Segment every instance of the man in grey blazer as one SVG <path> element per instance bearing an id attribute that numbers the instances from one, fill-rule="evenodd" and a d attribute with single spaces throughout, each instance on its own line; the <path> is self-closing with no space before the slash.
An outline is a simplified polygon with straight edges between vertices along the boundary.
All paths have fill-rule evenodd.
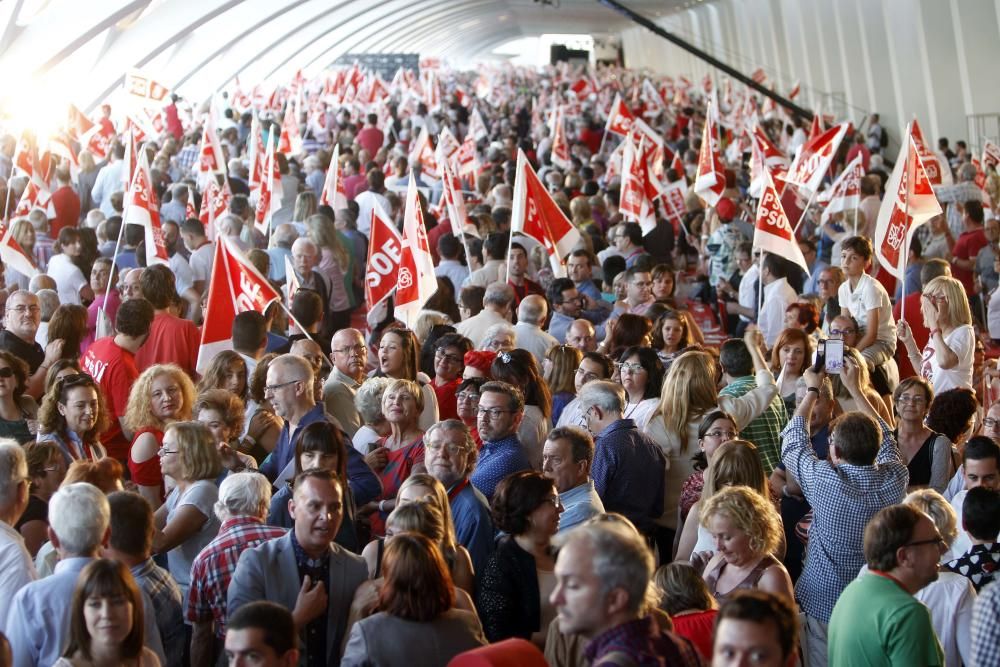
<path id="1" fill-rule="evenodd" d="M 310 470 L 302 473 L 295 480 L 293 497 L 289 502 L 289 511 L 294 521 L 294 528 L 286 535 L 242 552 L 228 590 L 228 612 L 230 616 L 242 605 L 259 600 L 275 602 L 291 611 L 300 635 L 301 653 L 300 664 L 310 667 L 314 665 L 338 664 L 351 603 L 356 589 L 369 575 L 362 558 L 333 543 L 343 518 L 342 481 L 333 471 Z"/>

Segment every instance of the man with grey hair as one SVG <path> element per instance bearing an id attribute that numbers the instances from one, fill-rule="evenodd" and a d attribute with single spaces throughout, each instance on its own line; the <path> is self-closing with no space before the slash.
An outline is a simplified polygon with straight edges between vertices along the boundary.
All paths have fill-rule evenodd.
<path id="1" fill-rule="evenodd" d="M 489 327 L 480 342 L 478 349 L 492 351 L 496 353 L 512 350 L 519 346 L 516 328 L 508 322 L 500 322 Z"/>
<path id="2" fill-rule="evenodd" d="M 625 391 L 621 385 L 610 381 L 598 380 L 583 385 L 578 395 L 588 429 L 595 438 L 595 453 L 591 471 L 597 491 L 607 511 L 624 514 L 646 537 L 654 534 L 656 521 L 663 513 L 665 475 L 667 462 L 664 454 L 655 442 L 638 430 L 634 420 L 622 417 L 626 401 Z"/>
<path id="3" fill-rule="evenodd" d="M 0 600 L 7 604 L 21 588 L 37 579 L 36 571 L 22 536 L 14 527 L 28 506 L 30 480 L 24 450 L 14 440 L 2 439 L 0 443 Z M 5 614 L 0 611 L 0 633 L 5 631 Z"/>
<path id="4" fill-rule="evenodd" d="M 171 221 L 178 224 L 187 218 L 186 211 L 189 194 L 187 184 L 181 182 L 173 184 L 170 189 L 171 197 L 170 201 L 163 204 L 160 209 L 160 213 L 161 221 Z"/>
<path id="5" fill-rule="evenodd" d="M 531 294 L 522 299 L 518 309 L 518 322 L 515 327 L 517 334 L 516 339 L 518 347 L 529 351 L 534 355 L 540 369 L 548 351 L 560 343 L 557 339 L 541 328 L 545 324 L 548 314 L 548 304 L 543 296 Z"/>
<path id="6" fill-rule="evenodd" d="M 333 286 L 326 275 L 316 270 L 321 258 L 319 250 L 315 244 L 308 237 L 300 237 L 294 241 L 291 248 L 293 269 L 299 282 L 300 288 L 310 289 L 319 294 L 323 305 L 324 315 L 324 325 L 320 328 L 325 332 L 324 337 L 331 335 L 332 331 L 327 331 L 332 305 Z"/>
<path id="7" fill-rule="evenodd" d="M 49 501 L 49 537 L 59 556 L 59 561 L 50 577 L 25 585 L 15 596 L 7 611 L 6 633 L 10 642 L 15 666 L 36 666 L 55 665 L 69 640 L 71 607 L 68 603 L 72 598 L 80 575 L 84 568 L 98 557 L 109 538 L 110 508 L 106 496 L 93 485 L 81 482 L 62 486 Z M 156 615 L 147 595 L 143 592 L 145 645 L 156 653 L 162 664 L 166 664 L 161 638 L 155 622 Z"/>
<path id="8" fill-rule="evenodd" d="M 367 356 L 367 349 L 363 334 L 354 328 L 337 331 L 331 341 L 331 353 L 330 358 L 333 368 L 323 388 L 323 401 L 327 411 L 337 419 L 349 437 L 353 438 L 362 425 L 361 418 L 354 404 L 354 397 L 365 378 L 365 368 Z"/>
<path id="9" fill-rule="evenodd" d="M 483 309 L 480 313 L 461 322 L 456 325 L 457 332 L 473 341 L 481 341 L 490 327 L 500 323 L 510 323 L 510 314 L 515 297 L 513 288 L 503 282 L 496 282 L 487 286 L 483 301 Z"/>
<path id="10" fill-rule="evenodd" d="M 247 242 L 243 240 L 242 236 L 244 225 L 244 221 L 238 216 L 232 213 L 223 216 L 215 222 L 219 235 L 225 237 L 244 252 L 248 252 L 251 246 Z"/>
<path id="11" fill-rule="evenodd" d="M 53 278 L 47 274 L 43 273 L 38 273 L 29 280 L 28 291 L 37 295 L 42 290 L 47 289 L 55 291 L 57 290 L 57 284 Z"/>
<path id="12" fill-rule="evenodd" d="M 691 641 L 661 627 L 647 606 L 647 596 L 655 566 L 655 560 L 643 537 L 631 526 L 624 522 L 587 522 L 571 531 L 560 533 L 553 541 L 560 548 L 555 567 L 556 585 L 548 600 L 557 609 L 558 629 L 562 634 L 579 634 L 589 639 L 584 653 L 589 664 L 637 664 L 650 656 L 656 656 L 660 664 L 695 667 L 703 663 Z"/>
<path id="13" fill-rule="evenodd" d="M 596 491 L 594 483 L 590 476 L 590 471 L 594 456 L 594 442 L 590 435 L 580 428 L 573 426 L 565 426 L 554 429 L 550 432 L 543 447 L 542 462 L 542 474 L 555 482 L 563 510 L 559 518 L 559 529 L 561 533 L 582 523 L 597 514 L 603 514 L 605 510 L 602 502 Z"/>
<path id="14" fill-rule="evenodd" d="M 91 209 L 86 215 L 84 221 L 84 227 L 95 229 L 103 222 L 107 219 L 104 213 L 99 209 Z"/>
<path id="15" fill-rule="evenodd" d="M 221 643 L 225 636 L 228 588 L 241 554 L 246 550 L 272 539 L 282 537 L 286 532 L 283 528 L 268 526 L 265 522 L 271 500 L 271 485 L 263 475 L 252 472 L 242 472 L 229 475 L 220 485 L 219 498 L 215 505 L 215 513 L 222 523 L 217 537 L 202 550 L 192 563 L 191 585 L 184 616 L 193 626 L 191 641 L 191 661 L 193 665 L 214 664 L 217 656 L 212 654 L 213 638 Z"/>
<path id="16" fill-rule="evenodd" d="M 299 236 L 298 232 L 291 223 L 282 223 L 277 225 L 272 233 L 269 246 L 266 251 L 270 259 L 268 278 L 279 283 L 286 281 L 286 273 L 285 258 L 291 263 L 292 259 L 292 245 Z"/>
<path id="17" fill-rule="evenodd" d="M 310 155 L 304 159 L 303 166 L 305 173 L 305 184 L 315 195 L 318 201 L 320 199 L 325 182 L 325 172 L 322 168 L 319 158 L 315 155 Z"/>
<path id="18" fill-rule="evenodd" d="M 476 466 L 478 451 L 467 426 L 459 419 L 448 419 L 432 425 L 424 434 L 425 452 L 425 464 L 428 473 L 440 482 L 447 490 L 457 539 L 469 552 L 475 571 L 482 571 L 495 547 L 494 536 L 495 532 L 487 499 L 469 481 L 469 477 Z"/>
<path id="19" fill-rule="evenodd" d="M 28 363 L 30 375 L 27 382 L 27 393 L 35 399 L 40 400 L 44 392 L 44 383 L 46 374 L 50 366 L 62 356 L 63 339 L 58 339 L 48 343 L 44 348 L 35 340 L 41 321 L 41 307 L 37 296 L 27 291 L 17 290 L 8 297 L 5 306 L 4 328 L 0 333 L 0 350 L 5 350 Z"/>
<path id="20" fill-rule="evenodd" d="M 38 330 L 35 336 L 35 340 L 40 346 L 44 347 L 48 341 L 48 329 L 49 323 L 56 310 L 60 305 L 59 295 L 56 290 L 48 289 L 41 289 L 36 294 L 39 303 L 40 311 L 40 320 Z"/>

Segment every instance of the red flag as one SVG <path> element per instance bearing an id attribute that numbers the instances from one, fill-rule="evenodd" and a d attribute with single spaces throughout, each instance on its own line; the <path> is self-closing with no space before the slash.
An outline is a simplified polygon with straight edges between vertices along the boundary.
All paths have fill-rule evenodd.
<path id="1" fill-rule="evenodd" d="M 511 233 L 520 232 L 543 244 L 548 254 L 553 271 L 558 276 L 565 276 L 564 259 L 574 248 L 581 238 L 579 232 L 555 203 L 532 168 L 523 152 L 519 148 L 512 209 Z"/>
<path id="2" fill-rule="evenodd" d="M 122 176 L 123 176 L 124 185 L 123 189 L 127 191 L 131 185 L 138 161 L 137 148 L 137 141 L 133 129 L 129 125 L 124 134 L 124 148 Z"/>
<path id="3" fill-rule="evenodd" d="M 122 224 L 134 224 L 143 226 L 145 230 L 144 240 L 147 266 L 155 264 L 169 265 L 169 256 L 164 242 L 159 213 L 159 204 L 152 184 L 147 154 L 144 150 L 139 152 L 138 160 L 130 187 L 126 193 Z"/>
<path id="4" fill-rule="evenodd" d="M 458 176 L 470 176 L 476 174 L 480 167 L 475 141 L 471 135 L 467 135 L 466 139 L 462 143 L 454 155 L 453 160 Z"/>
<path id="5" fill-rule="evenodd" d="M 807 142 L 812 140 L 821 135 L 824 131 L 822 125 L 819 114 L 813 116 L 807 139 Z"/>
<path id="6" fill-rule="evenodd" d="M 789 164 L 788 158 L 773 144 L 759 125 L 755 125 L 750 135 L 751 143 L 751 160 L 750 164 L 751 180 L 749 191 L 750 196 L 760 199 L 766 183 L 765 171 L 769 171 L 773 180 L 774 176 L 784 176 L 787 171 Z"/>
<path id="7" fill-rule="evenodd" d="M 918 122 L 914 118 L 910 131 L 921 161 L 932 185 L 949 185 L 953 183 L 950 166 L 944 161 L 927 145 Z"/>
<path id="8" fill-rule="evenodd" d="M 168 88 L 137 70 L 133 69 L 126 73 L 124 79 L 124 90 L 131 100 L 141 105 L 147 105 L 166 104 L 170 93 Z"/>
<path id="9" fill-rule="evenodd" d="M 366 301 L 370 310 L 387 297 L 398 286 L 403 240 L 399 232 L 387 214 L 382 209 L 377 202 L 372 211 L 372 216 L 366 274 L 365 289 Z"/>
<path id="10" fill-rule="evenodd" d="M 347 209 L 348 203 L 345 187 L 342 180 L 339 175 L 339 145 L 335 143 L 333 154 L 326 176 L 320 199 L 320 205 L 329 205 L 335 210 Z"/>
<path id="11" fill-rule="evenodd" d="M 81 111 L 73 104 L 71 103 L 68 108 L 67 127 L 66 125 L 67 132 L 74 141 L 82 142 L 83 137 L 95 127 L 95 124 Z"/>
<path id="12" fill-rule="evenodd" d="M 25 250 L 13 236 L 13 225 L 6 225 L 0 222 L 0 256 L 5 266 L 9 267 L 30 278 L 39 273 L 35 258 Z"/>
<path id="13" fill-rule="evenodd" d="M 408 326 L 412 326 L 420 310 L 426 302 L 437 290 L 437 281 L 434 271 L 434 265 L 427 238 L 426 229 L 415 180 L 411 170 L 406 197 L 402 241 L 402 249 L 396 295 L 394 316 Z"/>
<path id="14" fill-rule="evenodd" d="M 215 108 L 213 103 L 210 108 L 205 118 L 199 152 L 199 158 L 196 170 L 196 181 L 203 190 L 207 187 L 209 180 L 215 180 L 216 175 L 223 174 L 227 172 L 223 151 L 216 128 L 215 119 Z"/>
<path id="15" fill-rule="evenodd" d="M 434 149 L 430 141 L 430 136 L 426 126 L 424 126 L 409 153 L 408 162 L 411 166 L 421 164 L 421 173 L 431 178 L 435 179 L 440 178 L 440 173 L 438 164 L 434 154 Z"/>
<path id="16" fill-rule="evenodd" d="M 903 279 L 905 271 L 904 266 L 912 238 L 917 229 L 943 211 L 934 193 L 929 174 L 923 161 L 913 133 L 915 122 L 907 130 L 898 158 L 886 186 L 886 193 L 880 208 L 877 222 L 875 240 L 875 253 L 881 267 L 898 279 Z"/>
<path id="17" fill-rule="evenodd" d="M 436 158 L 439 165 L 445 162 L 450 161 L 455 154 L 460 149 L 460 144 L 450 130 L 445 126 L 439 134 L 436 150 L 437 153 Z"/>
<path id="18" fill-rule="evenodd" d="M 849 124 L 841 123 L 825 131 L 818 136 L 808 141 L 803 145 L 799 154 L 791 164 L 786 179 L 790 183 L 799 185 L 813 192 L 818 191 L 821 183 L 833 160 L 841 142 L 846 134 Z"/>
<path id="19" fill-rule="evenodd" d="M 185 209 L 185 219 L 198 219 L 198 213 L 195 204 L 195 190 L 189 185 L 187 188 L 188 196 Z"/>
<path id="20" fill-rule="evenodd" d="M 753 71 L 751 75 L 751 79 L 756 83 L 761 85 L 765 84 L 768 78 L 766 73 L 763 68 L 759 67 Z"/>
<path id="21" fill-rule="evenodd" d="M 220 186 L 216 179 L 211 179 L 203 195 L 201 209 L 198 219 L 203 223 L 208 240 L 214 241 L 216 237 L 215 221 L 225 215 L 228 209 L 232 198 L 232 194 L 227 180 Z"/>
<path id="22" fill-rule="evenodd" d="M 844 170 L 830 188 L 822 193 L 816 198 L 819 204 L 828 203 L 821 216 L 821 222 L 826 223 L 832 214 L 858 208 L 861 199 L 860 190 L 861 181 L 865 174 L 860 153 Z"/>
<path id="23" fill-rule="evenodd" d="M 201 342 L 196 367 L 199 372 L 203 371 L 210 361 L 221 351 L 232 349 L 232 325 L 236 315 L 241 312 L 252 310 L 263 314 L 269 304 L 280 297 L 270 283 L 228 238 L 222 237 L 217 241 L 212 269 L 204 324 L 202 328 Z"/>
<path id="24" fill-rule="evenodd" d="M 264 165 L 263 180 L 259 189 L 258 198 L 255 211 L 255 227 L 265 238 L 270 236 L 270 223 L 272 215 L 280 206 L 280 196 L 275 195 L 275 170 L 274 149 L 275 145 L 273 141 L 268 141 L 267 147 L 266 158 Z"/>
<path id="25" fill-rule="evenodd" d="M 586 77 L 581 77 L 574 82 L 570 87 L 570 88 L 576 96 L 578 100 L 583 101 L 592 93 L 596 92 L 596 91 L 590 81 Z"/>
<path id="26" fill-rule="evenodd" d="M 778 255 L 799 265 L 807 273 L 810 269 L 794 236 L 792 227 L 781 203 L 780 197 L 768 172 L 764 191 L 758 206 L 753 242 L 753 247 Z"/>
<path id="27" fill-rule="evenodd" d="M 663 210 L 666 217 L 673 227 L 675 234 L 679 234 L 684 227 L 683 222 L 683 218 L 687 211 L 685 203 L 685 196 L 687 192 L 687 183 L 682 179 L 668 184 L 664 188 L 661 196 L 664 204 Z"/>
<path id="28" fill-rule="evenodd" d="M 626 139 L 623 154 L 623 169 L 619 210 L 625 219 L 637 222 L 641 225 L 644 233 L 651 231 L 656 225 L 655 211 L 652 205 L 652 199 L 656 197 L 649 197 L 647 191 L 649 178 L 645 152 L 645 137 L 638 137 L 639 144 L 636 148 L 633 139 L 634 135 L 630 133 Z"/>
<path id="29" fill-rule="evenodd" d="M 564 113 L 562 106 L 558 106 L 555 111 L 551 148 L 551 161 L 554 166 L 561 168 L 568 168 L 571 166 L 569 145 L 566 137 Z"/>
<path id="30" fill-rule="evenodd" d="M 248 175 L 248 183 L 249 189 L 253 192 L 259 188 L 263 180 L 265 174 L 264 167 L 264 163 L 266 159 L 266 149 L 263 142 L 262 131 L 256 112 L 252 116 L 250 133 L 248 138 L 247 153 L 249 164 Z"/>
<path id="31" fill-rule="evenodd" d="M 488 131 L 482 116 L 477 107 L 474 107 L 470 115 L 467 136 L 471 136 L 477 142 L 480 140 L 488 137 Z"/>
<path id="32" fill-rule="evenodd" d="M 279 142 L 278 151 L 286 155 L 296 155 L 302 152 L 303 140 L 300 132 L 298 119 L 299 113 L 294 97 L 288 104 L 282 121 L 280 141 Z"/>
<path id="33" fill-rule="evenodd" d="M 635 118 L 621 97 L 620 93 L 616 93 L 609 112 L 605 130 L 607 132 L 617 134 L 623 137 L 627 135 Z"/>
<path id="34" fill-rule="evenodd" d="M 474 225 L 466 225 L 468 217 L 459 179 L 447 164 L 444 162 L 442 178 L 442 202 L 446 209 L 447 216 L 450 220 L 453 233 L 457 236 L 470 228 L 475 236 L 479 235 Z"/>
<path id="35" fill-rule="evenodd" d="M 1000 163 L 1000 146 L 987 139 L 984 142 L 981 161 L 984 171 L 990 167 L 996 168 Z"/>
<path id="36" fill-rule="evenodd" d="M 694 188 L 694 192 L 711 206 L 715 206 L 722 196 L 726 186 L 726 175 L 720 152 L 720 142 L 717 124 L 715 105 L 710 102 L 707 110 Z"/>
<path id="37" fill-rule="evenodd" d="M 797 80 L 788 94 L 788 99 L 793 100 L 800 94 L 801 90 L 800 82 Z"/>

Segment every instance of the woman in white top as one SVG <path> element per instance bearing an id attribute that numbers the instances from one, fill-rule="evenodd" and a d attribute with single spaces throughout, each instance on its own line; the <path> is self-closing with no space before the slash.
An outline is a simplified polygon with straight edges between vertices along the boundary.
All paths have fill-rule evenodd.
<path id="1" fill-rule="evenodd" d="M 919 369 L 920 375 L 930 381 L 936 394 L 958 387 L 973 388 L 973 366 L 975 351 L 975 333 L 972 326 L 972 318 L 967 296 L 961 282 L 951 277 L 939 276 L 924 286 L 921 301 L 921 311 L 924 323 L 931 335 L 922 353 L 917 349 L 911 330 L 904 321 L 899 322 L 897 334 L 906 347 L 908 356 L 915 369 Z"/>
<path id="2" fill-rule="evenodd" d="M 492 380 L 506 382 L 518 388 L 523 392 L 525 403 L 524 412 L 518 431 L 518 437 L 525 453 L 534 469 L 541 470 L 542 450 L 547 434 L 551 429 L 552 398 L 548 385 L 543 379 L 533 354 L 523 349 L 516 349 L 498 353 L 491 367 Z"/>
<path id="3" fill-rule="evenodd" d="M 627 404 L 624 409 L 623 418 L 632 419 L 639 430 L 645 429 L 650 417 L 659 405 L 664 372 L 662 362 L 653 348 L 633 346 L 624 350 L 618 360 L 620 381 L 627 394 Z"/>
<path id="4" fill-rule="evenodd" d="M 70 642 L 63 656 L 55 663 L 55 667 L 159 667 L 160 663 L 154 652 L 144 646 L 143 599 L 140 590 L 128 568 L 122 563 L 107 558 L 91 561 L 81 572 L 71 605 L 69 628 Z"/>
<path id="5" fill-rule="evenodd" d="M 71 227 L 65 227 L 60 231 L 58 239 L 53 246 L 54 255 L 50 258 L 47 270 L 48 275 L 56 282 L 59 298 L 61 304 L 78 304 L 89 303 L 94 300 L 95 296 L 88 279 L 75 263 L 81 255 L 83 248 L 79 230 Z"/>

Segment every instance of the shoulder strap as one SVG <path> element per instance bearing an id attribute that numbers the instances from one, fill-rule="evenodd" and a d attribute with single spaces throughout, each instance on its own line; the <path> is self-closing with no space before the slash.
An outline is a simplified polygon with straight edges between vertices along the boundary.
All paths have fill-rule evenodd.
<path id="1" fill-rule="evenodd" d="M 623 651 L 613 651 L 601 657 L 597 662 L 593 663 L 593 667 L 636 667 L 637 663 L 632 657 Z"/>

